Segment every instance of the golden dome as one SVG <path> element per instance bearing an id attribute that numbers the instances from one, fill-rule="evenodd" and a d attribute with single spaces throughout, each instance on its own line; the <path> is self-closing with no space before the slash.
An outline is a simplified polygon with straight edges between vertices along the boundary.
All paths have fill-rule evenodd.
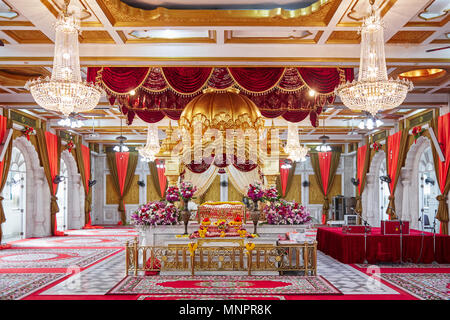
<path id="1" fill-rule="evenodd" d="M 207 91 L 191 100 L 184 109 L 180 117 L 179 123 L 181 127 L 193 129 L 193 123 L 197 121 L 201 121 L 203 128 L 203 132 L 210 128 L 217 129 L 223 131 L 227 129 L 258 129 L 262 127 L 264 122 L 260 112 L 254 103 L 247 97 L 236 92 L 237 91 Z"/>

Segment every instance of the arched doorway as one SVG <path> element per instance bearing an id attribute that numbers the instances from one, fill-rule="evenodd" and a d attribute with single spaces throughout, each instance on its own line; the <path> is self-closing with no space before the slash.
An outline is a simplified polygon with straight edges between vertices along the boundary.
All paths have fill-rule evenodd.
<path id="1" fill-rule="evenodd" d="M 68 172 L 67 167 L 65 162 L 61 157 L 60 168 L 60 175 L 63 181 L 59 183 L 57 194 L 59 211 L 56 215 L 57 225 L 57 230 L 62 231 L 67 230 L 68 224 Z"/>
<path id="2" fill-rule="evenodd" d="M 438 205 L 436 198 L 440 193 L 435 173 L 432 152 L 431 147 L 427 147 L 422 154 L 419 161 L 418 181 L 419 189 L 419 210 L 420 226 L 421 230 L 432 231 L 434 219 L 437 211 Z M 436 231 L 438 231 L 440 226 L 439 220 L 436 220 Z"/>
<path id="3" fill-rule="evenodd" d="M 386 212 L 389 202 L 389 198 L 390 194 L 389 187 L 388 183 L 384 182 L 380 180 L 380 177 L 388 175 L 387 174 L 386 165 L 386 161 L 384 160 L 381 164 L 379 171 L 378 177 L 379 189 L 379 213 L 380 221 L 387 220 L 390 218 Z"/>
<path id="4" fill-rule="evenodd" d="M 25 233 L 26 219 L 25 213 L 26 211 L 26 165 L 24 157 L 20 150 L 17 148 L 13 147 L 12 150 L 11 164 L 6 184 L 2 194 L 4 198 L 3 202 L 6 219 L 5 223 L 2 225 L 3 235 L 3 240 L 6 242 L 17 240 L 24 238 Z"/>

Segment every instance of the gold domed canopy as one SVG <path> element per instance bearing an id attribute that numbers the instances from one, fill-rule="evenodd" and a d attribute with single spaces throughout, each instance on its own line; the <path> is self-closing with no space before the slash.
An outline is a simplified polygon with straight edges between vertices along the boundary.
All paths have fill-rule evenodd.
<path id="1" fill-rule="evenodd" d="M 249 98 L 234 91 L 208 91 L 192 99 L 184 109 L 180 117 L 179 123 L 181 127 L 193 129 L 193 124 L 198 121 L 202 123 L 203 132 L 210 128 L 223 131 L 227 129 L 259 129 L 263 127 L 264 121 L 259 110 L 256 106 Z"/>

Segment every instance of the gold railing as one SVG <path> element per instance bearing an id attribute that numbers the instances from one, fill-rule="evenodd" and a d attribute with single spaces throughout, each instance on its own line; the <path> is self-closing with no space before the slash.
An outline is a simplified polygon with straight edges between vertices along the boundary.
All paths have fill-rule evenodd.
<path id="1" fill-rule="evenodd" d="M 139 246 L 137 238 L 133 241 L 126 243 L 126 274 L 138 275 L 138 272 L 180 271 L 190 271 L 193 276 L 196 271 L 247 271 L 249 276 L 254 271 L 278 271 L 281 275 L 286 271 L 293 271 L 302 272 L 306 275 L 317 275 L 317 242 L 285 245 L 255 245 L 253 249 L 239 244 L 235 246 L 227 246 L 211 245 L 205 246 L 199 245 L 193 250 L 186 245 L 152 246 Z"/>

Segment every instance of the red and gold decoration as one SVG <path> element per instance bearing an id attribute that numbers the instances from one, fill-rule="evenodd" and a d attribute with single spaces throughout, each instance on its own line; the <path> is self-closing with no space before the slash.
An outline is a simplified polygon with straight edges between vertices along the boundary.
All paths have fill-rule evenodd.
<path id="1" fill-rule="evenodd" d="M 372 145 L 372 148 L 376 151 L 374 152 L 378 152 L 381 147 L 381 145 L 376 142 L 375 141 Z"/>
<path id="2" fill-rule="evenodd" d="M 73 140 L 72 139 L 67 143 L 66 148 L 68 150 L 69 154 L 75 147 Z"/>
<path id="3" fill-rule="evenodd" d="M 274 118 L 281 116 L 289 122 L 299 122 L 310 116 L 311 124 L 316 127 L 319 115 L 326 104 L 333 103 L 335 98 L 334 89 L 340 84 L 353 80 L 353 68 L 267 67 L 128 67 L 89 67 L 88 72 L 88 81 L 96 83 L 106 90 L 110 104 L 118 103 L 122 111 L 128 118 L 128 123 L 132 123 L 136 115 L 144 121 L 151 123 L 158 122 L 166 116 L 174 120 L 179 120 L 183 110 L 192 99 L 202 94 L 203 89 L 210 88 L 221 91 L 232 88 L 236 88 L 256 105 L 263 117 Z"/>
<path id="4" fill-rule="evenodd" d="M 414 138 L 414 142 L 415 144 L 417 140 L 421 135 L 422 137 L 422 135 L 424 131 L 421 126 L 417 126 L 412 129 L 412 134 Z"/>
<path id="5" fill-rule="evenodd" d="M 22 131 L 23 133 L 26 137 L 28 141 L 30 140 L 30 136 L 32 135 L 36 135 L 36 131 L 32 127 L 25 125 L 24 129 Z"/>

